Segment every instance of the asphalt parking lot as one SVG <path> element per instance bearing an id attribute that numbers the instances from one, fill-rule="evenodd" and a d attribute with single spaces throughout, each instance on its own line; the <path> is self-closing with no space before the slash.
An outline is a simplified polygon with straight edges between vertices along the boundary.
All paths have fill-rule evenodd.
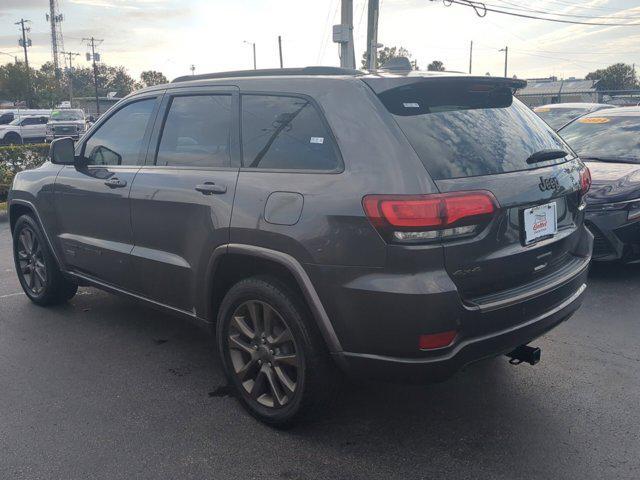
<path id="1" fill-rule="evenodd" d="M 8 223 L 0 223 L 0 479 L 173 479 L 264 478 L 273 479 L 474 478 L 501 479 L 640 478 L 640 266 L 598 266 L 593 269 L 586 301 L 580 313 L 536 343 L 544 350 L 540 365 L 511 367 L 502 357 L 472 366 L 446 383 L 425 386 L 363 385 L 346 388 L 336 409 L 323 421 L 282 432 L 261 425 L 244 413 L 234 399 L 225 395 L 223 374 L 205 336 L 197 329 L 176 318 L 93 289 L 83 289 L 67 306 L 45 309 L 32 305 L 21 292 L 14 272 Z"/>

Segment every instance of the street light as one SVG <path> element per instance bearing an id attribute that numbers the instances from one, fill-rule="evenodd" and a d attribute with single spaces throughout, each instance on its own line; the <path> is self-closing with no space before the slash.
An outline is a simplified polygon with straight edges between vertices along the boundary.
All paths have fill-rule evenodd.
<path id="1" fill-rule="evenodd" d="M 243 41 L 244 44 L 251 45 L 253 50 L 253 62 L 254 70 L 258 69 L 257 68 L 256 63 L 256 46 L 255 42 L 249 42 L 245 40 L 246 41 Z"/>
<path id="2" fill-rule="evenodd" d="M 16 55 L 8 54 L 10 53 L 0 52 L 0 54 L 9 56 L 13 58 L 15 63 L 18 63 L 18 59 Z"/>
<path id="3" fill-rule="evenodd" d="M 507 75 L 507 71 L 508 53 L 508 46 L 507 46 L 504 48 L 499 50 L 499 52 L 505 52 L 504 67 L 504 76 L 506 79 Z"/>

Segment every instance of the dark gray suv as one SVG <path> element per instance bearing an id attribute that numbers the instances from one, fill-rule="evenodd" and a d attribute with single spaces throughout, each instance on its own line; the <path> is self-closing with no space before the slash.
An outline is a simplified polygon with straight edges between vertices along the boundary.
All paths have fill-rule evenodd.
<path id="1" fill-rule="evenodd" d="M 588 170 L 564 142 L 511 93 L 525 84 L 521 80 L 431 73 L 371 74 L 334 68 L 306 68 L 191 76 L 134 93 L 109 110 L 74 147 L 72 139 L 58 139 L 51 145 L 51 162 L 17 175 L 8 199 L 16 266 L 25 293 L 37 304 L 50 305 L 71 299 L 79 285 L 90 285 L 128 296 L 191 319 L 215 332 L 221 361 L 239 400 L 255 416 L 272 425 L 287 424 L 331 395 L 337 370 L 359 377 L 421 382 L 443 379 L 471 362 L 516 350 L 568 318 L 581 304 L 594 239 L 583 226 L 584 196 L 589 187 Z"/>

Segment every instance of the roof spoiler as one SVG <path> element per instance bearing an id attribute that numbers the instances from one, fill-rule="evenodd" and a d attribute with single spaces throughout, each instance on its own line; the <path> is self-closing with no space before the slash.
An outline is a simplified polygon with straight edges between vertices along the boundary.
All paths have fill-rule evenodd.
<path id="1" fill-rule="evenodd" d="M 480 88 L 485 87 L 508 87 L 514 92 L 527 86 L 526 80 L 503 77 L 478 76 L 464 75 L 449 75 L 445 74 L 431 75 L 420 75 L 420 71 L 416 74 L 404 76 L 367 76 L 362 79 L 373 89 L 376 94 L 382 93 L 392 89 L 431 82 L 446 82 L 452 85 L 457 84 L 471 84 L 476 85 Z"/>

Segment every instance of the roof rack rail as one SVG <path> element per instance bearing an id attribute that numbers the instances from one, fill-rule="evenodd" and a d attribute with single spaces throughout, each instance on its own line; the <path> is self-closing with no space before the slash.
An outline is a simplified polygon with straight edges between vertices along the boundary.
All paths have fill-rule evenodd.
<path id="1" fill-rule="evenodd" d="M 243 77 L 276 76 L 329 75 L 347 75 L 352 76 L 363 75 L 366 73 L 360 70 L 337 67 L 325 66 L 308 66 L 310 67 L 296 68 L 266 69 L 250 70 L 243 70 L 222 72 L 194 75 L 187 75 L 175 78 L 172 83 L 189 81 L 193 80 L 214 79 L 224 78 Z"/>

